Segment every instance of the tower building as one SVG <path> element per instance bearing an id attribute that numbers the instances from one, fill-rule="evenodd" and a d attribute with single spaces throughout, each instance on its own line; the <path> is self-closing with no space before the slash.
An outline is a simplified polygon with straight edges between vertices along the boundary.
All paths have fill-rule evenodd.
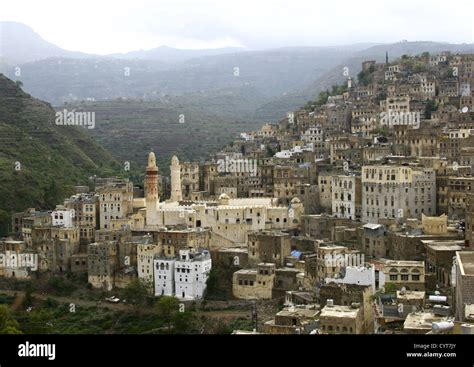
<path id="1" fill-rule="evenodd" d="M 182 201 L 182 197 L 181 176 L 181 167 L 178 159 L 175 155 L 172 157 L 170 169 L 171 175 L 171 194 L 170 198 L 172 202 L 177 202 Z"/>

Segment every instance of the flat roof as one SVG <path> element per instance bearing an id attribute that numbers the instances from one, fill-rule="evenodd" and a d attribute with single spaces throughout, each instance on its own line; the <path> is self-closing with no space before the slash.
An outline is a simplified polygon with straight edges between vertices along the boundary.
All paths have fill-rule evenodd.
<path id="1" fill-rule="evenodd" d="M 458 262 L 461 269 L 463 275 L 467 275 L 472 276 L 474 275 L 474 251 L 459 251 L 458 253 L 457 251 Z"/>
<path id="2" fill-rule="evenodd" d="M 449 245 L 449 244 L 440 245 L 442 244 L 437 245 L 435 244 L 434 244 L 426 246 L 432 250 L 437 251 L 462 251 L 463 249 L 463 247 L 459 245 L 453 244 Z"/>
<path id="3" fill-rule="evenodd" d="M 399 260 L 401 261 L 393 260 L 387 260 L 385 264 L 387 266 L 423 266 L 424 268 L 424 261 L 417 261 Z"/>
<path id="4" fill-rule="evenodd" d="M 397 299 L 413 300 L 418 299 L 424 299 L 426 294 L 424 291 L 407 291 L 403 294 L 402 295 L 401 291 L 397 291 Z"/>
<path id="5" fill-rule="evenodd" d="M 247 253 L 248 251 L 248 249 L 237 247 L 235 248 L 223 248 L 218 250 L 218 252 L 222 252 L 224 253 L 228 252 L 235 253 Z"/>
<path id="6" fill-rule="evenodd" d="M 363 226 L 363 228 L 374 230 L 382 227 L 382 225 L 380 224 L 376 224 L 368 223 Z"/>
<path id="7" fill-rule="evenodd" d="M 321 311 L 321 317 L 330 317 L 351 318 L 356 318 L 358 314 L 360 308 L 353 308 L 350 306 L 335 305 L 331 307 L 329 306 L 325 306 Z"/>
<path id="8" fill-rule="evenodd" d="M 284 309 L 276 314 L 276 316 L 292 317 L 295 316 L 312 318 L 317 316 L 318 315 L 318 311 L 313 309 L 299 308 L 293 308 L 289 307 Z"/>
<path id="9" fill-rule="evenodd" d="M 448 317 L 434 315 L 433 313 L 423 312 L 419 312 L 417 313 L 412 313 L 408 314 L 404 323 L 404 329 L 413 329 L 432 330 L 432 322 L 448 321 Z"/>
<path id="10" fill-rule="evenodd" d="M 257 274 L 257 270 L 255 269 L 242 269 L 240 270 L 235 272 L 234 274 L 249 275 L 255 275 Z"/>

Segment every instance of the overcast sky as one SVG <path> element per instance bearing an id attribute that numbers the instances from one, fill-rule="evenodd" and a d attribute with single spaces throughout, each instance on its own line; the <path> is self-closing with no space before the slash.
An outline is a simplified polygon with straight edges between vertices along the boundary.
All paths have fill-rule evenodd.
<path id="1" fill-rule="evenodd" d="M 45 39 L 65 49 L 101 54 L 154 48 L 163 45 L 180 48 L 212 48 L 232 46 L 241 46 L 253 49 L 293 46 L 316 46 L 339 45 L 366 42 L 388 43 L 405 39 L 410 41 L 427 40 L 460 43 L 473 43 L 474 0 L 397 0 L 393 1 L 375 0 L 180 0 L 1 0 L 0 21 L 15 21 L 27 24 Z"/>

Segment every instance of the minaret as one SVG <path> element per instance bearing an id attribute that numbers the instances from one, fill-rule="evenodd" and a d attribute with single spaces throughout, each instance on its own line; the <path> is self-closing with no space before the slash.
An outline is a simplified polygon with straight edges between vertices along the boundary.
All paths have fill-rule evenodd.
<path id="1" fill-rule="evenodd" d="M 170 169 L 171 175 L 171 195 L 170 200 L 173 202 L 177 202 L 182 201 L 182 197 L 181 176 L 181 167 L 178 159 L 175 154 L 172 158 L 171 163 Z"/>
<path id="2" fill-rule="evenodd" d="M 158 183 L 158 169 L 156 165 L 156 158 L 154 153 L 150 151 L 148 158 L 148 164 L 146 168 L 146 177 L 145 181 L 146 187 L 146 225 L 153 225 L 157 224 L 157 206 L 159 202 Z"/>
<path id="3" fill-rule="evenodd" d="M 158 185 L 158 169 L 156 165 L 156 158 L 154 153 L 150 151 L 148 158 L 148 164 L 146 170 L 146 200 L 159 200 Z"/>
<path id="4" fill-rule="evenodd" d="M 386 65 L 390 64 L 389 63 L 389 58 L 388 51 L 386 51 Z"/>

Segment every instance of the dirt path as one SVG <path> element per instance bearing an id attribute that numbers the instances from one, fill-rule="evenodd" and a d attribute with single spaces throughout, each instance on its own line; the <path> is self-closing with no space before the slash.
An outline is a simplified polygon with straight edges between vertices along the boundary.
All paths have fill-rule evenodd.
<path id="1" fill-rule="evenodd" d="M 126 311 L 132 309 L 132 306 L 121 303 L 115 304 L 104 301 L 94 301 L 82 300 L 77 298 L 69 297 L 57 296 L 48 294 L 44 294 L 35 292 L 31 294 L 35 299 L 44 301 L 49 298 L 53 299 L 58 302 L 68 304 L 73 304 L 77 306 L 88 307 L 96 307 L 107 308 L 113 310 L 117 310 Z M 15 309 L 14 307 L 18 307 L 18 300 L 23 299 L 25 295 L 23 291 L 17 291 L 0 289 L 0 293 L 13 296 L 16 295 L 16 298 L 14 302 L 11 307 Z"/>

